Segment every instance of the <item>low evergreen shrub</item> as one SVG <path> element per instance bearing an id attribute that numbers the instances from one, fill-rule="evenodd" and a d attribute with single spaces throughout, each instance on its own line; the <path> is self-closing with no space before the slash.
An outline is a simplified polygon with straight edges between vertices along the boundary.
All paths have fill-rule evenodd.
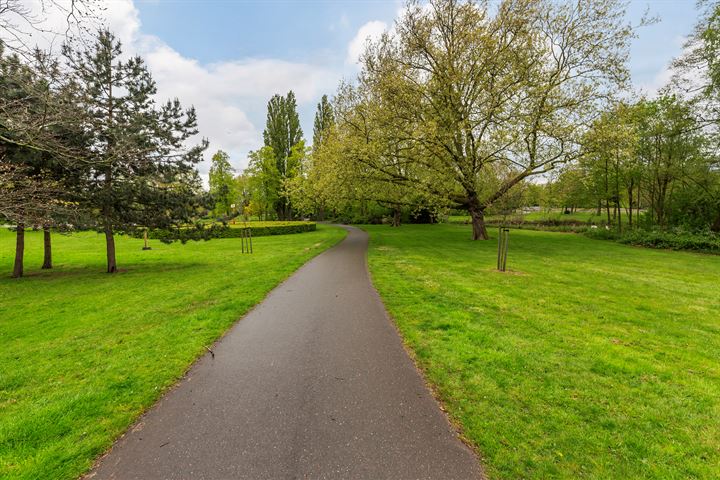
<path id="1" fill-rule="evenodd" d="M 148 231 L 148 238 L 156 239 L 166 243 L 174 241 L 186 242 L 190 240 L 207 240 L 215 238 L 241 238 L 244 228 L 250 228 L 253 237 L 302 233 L 316 230 L 317 224 L 313 222 L 258 222 L 257 226 L 250 223 L 246 225 L 239 224 L 233 225 L 218 224 L 202 225 L 173 229 L 153 229 Z M 143 233 L 139 231 L 133 234 L 140 239 Z"/>

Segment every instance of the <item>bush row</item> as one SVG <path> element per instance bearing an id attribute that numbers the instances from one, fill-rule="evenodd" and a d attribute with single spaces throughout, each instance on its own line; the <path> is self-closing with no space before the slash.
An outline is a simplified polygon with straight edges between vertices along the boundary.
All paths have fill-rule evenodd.
<path id="1" fill-rule="evenodd" d="M 712 232 L 690 232 L 682 230 L 631 230 L 621 233 L 613 230 L 597 229 L 587 229 L 584 234 L 592 238 L 612 240 L 620 243 L 653 248 L 696 251 L 708 253 L 720 254 L 720 235 Z"/>
<path id="2" fill-rule="evenodd" d="M 215 238 L 240 238 L 243 234 L 244 228 L 250 228 L 252 237 L 302 233 L 311 231 L 315 231 L 317 227 L 316 223 L 307 222 L 289 223 L 274 225 L 265 224 L 256 226 L 251 224 L 246 227 L 239 225 L 231 226 L 219 224 L 209 225 L 201 225 L 192 227 L 175 229 L 153 229 L 148 231 L 148 237 L 152 239 L 156 239 L 166 243 L 174 241 L 180 241 L 184 243 L 190 240 L 207 240 Z M 143 232 L 138 231 L 133 234 L 140 239 L 143 235 Z"/>
<path id="3" fill-rule="evenodd" d="M 263 236 L 280 235 L 302 233 L 316 230 L 317 224 L 313 222 L 304 222 L 302 223 L 292 223 L 273 225 L 249 225 L 245 227 L 241 225 L 235 225 L 223 231 L 222 235 L 216 238 L 239 238 L 242 234 L 243 228 L 250 228 L 252 236 Z"/>

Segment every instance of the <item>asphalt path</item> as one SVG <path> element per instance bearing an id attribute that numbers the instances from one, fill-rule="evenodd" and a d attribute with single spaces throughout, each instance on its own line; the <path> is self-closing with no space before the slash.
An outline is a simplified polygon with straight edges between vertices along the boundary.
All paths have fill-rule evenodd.
<path id="1" fill-rule="evenodd" d="M 266 299 L 243 318 L 213 347 L 214 357 L 208 353 L 193 366 L 183 380 L 154 406 L 119 441 L 88 476 L 95 479 L 460 479 L 483 478 L 477 457 L 461 442 L 410 359 L 369 278 L 366 263 L 367 233 L 349 226 L 347 239 L 313 259 L 270 293 Z"/>

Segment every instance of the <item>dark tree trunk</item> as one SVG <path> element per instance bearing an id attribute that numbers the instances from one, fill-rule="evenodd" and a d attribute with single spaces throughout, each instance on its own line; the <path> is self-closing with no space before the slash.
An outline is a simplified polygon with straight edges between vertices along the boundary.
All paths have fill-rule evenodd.
<path id="1" fill-rule="evenodd" d="M 610 209 L 610 202 L 608 198 L 607 197 L 605 201 L 606 205 L 607 220 L 607 224 L 609 227 L 612 223 Z"/>
<path id="2" fill-rule="evenodd" d="M 470 214 L 473 231 L 472 236 L 473 240 L 488 240 L 489 236 L 485 225 L 484 214 L 484 208 L 482 208 L 476 198 L 471 198 L 469 204 L 468 210 Z"/>
<path id="3" fill-rule="evenodd" d="M 106 239 L 107 266 L 107 273 L 113 273 L 117 272 L 116 257 L 115 245 L 113 232 L 112 227 L 109 223 L 106 223 L 104 230 Z"/>
<path id="4" fill-rule="evenodd" d="M 401 223 L 401 212 L 400 208 L 394 208 L 393 211 L 393 215 L 392 226 L 395 227 L 400 227 Z"/>
<path id="5" fill-rule="evenodd" d="M 52 269 L 52 259 L 51 236 L 50 226 L 46 226 L 43 228 L 44 240 L 44 260 L 41 269 Z"/>
<path id="6" fill-rule="evenodd" d="M 23 276 L 24 257 L 25 235 L 25 231 L 24 224 L 18 224 L 16 232 L 16 248 L 14 266 L 13 271 L 12 278 L 19 278 Z"/>
<path id="7" fill-rule="evenodd" d="M 632 229 L 633 223 L 633 203 L 634 199 L 633 197 L 634 187 L 634 183 L 632 180 L 628 188 L 628 208 L 627 210 L 629 227 Z"/>
<path id="8" fill-rule="evenodd" d="M 715 232 L 720 232 L 720 213 L 718 213 L 714 222 L 712 226 L 711 225 L 711 230 Z"/>

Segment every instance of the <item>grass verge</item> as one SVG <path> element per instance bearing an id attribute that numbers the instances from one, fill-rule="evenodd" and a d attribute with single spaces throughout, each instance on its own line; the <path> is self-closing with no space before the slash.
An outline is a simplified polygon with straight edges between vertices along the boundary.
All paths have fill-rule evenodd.
<path id="1" fill-rule="evenodd" d="M 256 238 L 254 255 L 241 255 L 239 238 L 166 245 L 154 240 L 151 251 L 141 251 L 142 240 L 118 236 L 117 241 L 120 274 L 104 274 L 104 237 L 91 232 L 68 236 L 54 235 L 55 270 L 40 271 L 42 260 L 42 233 L 27 233 L 26 278 L 15 280 L 8 278 L 12 263 L 14 233 L 0 229 L 0 442 L 0 479 L 72 479 L 83 473 L 141 413 L 161 396 L 205 349 L 281 281 L 314 256 L 344 238 L 344 230 L 319 225 L 317 231 L 294 235 Z"/>
<path id="2" fill-rule="evenodd" d="M 374 282 L 404 338 L 453 417 L 462 426 L 465 436 L 479 449 L 490 478 L 655 478 L 720 478 L 720 258 L 692 253 L 651 250 L 594 240 L 578 235 L 513 230 L 510 236 L 509 273 L 494 272 L 497 241 L 471 242 L 469 227 L 456 225 L 407 226 L 396 229 L 385 226 L 366 226 L 371 236 L 369 263 Z"/>

